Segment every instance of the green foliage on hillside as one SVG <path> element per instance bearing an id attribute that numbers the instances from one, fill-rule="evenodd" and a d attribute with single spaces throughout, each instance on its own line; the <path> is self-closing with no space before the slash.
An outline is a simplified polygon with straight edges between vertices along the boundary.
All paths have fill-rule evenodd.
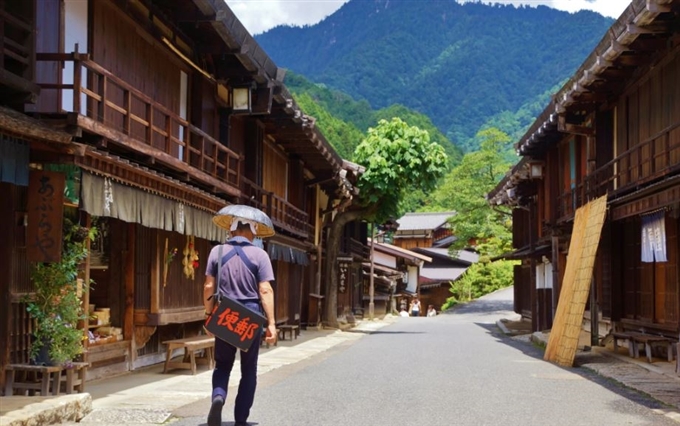
<path id="1" fill-rule="evenodd" d="M 290 72 L 286 75 L 285 83 L 294 96 L 296 101 L 305 113 L 317 118 L 317 125 L 327 139 L 343 158 L 353 160 L 354 151 L 359 144 L 370 127 L 374 127 L 383 119 L 389 121 L 394 117 L 398 117 L 409 125 L 428 132 L 430 141 L 442 146 L 448 157 L 448 163 L 450 167 L 459 163 L 462 156 L 462 151 L 437 129 L 428 117 L 400 105 L 395 105 L 376 111 L 372 110 L 369 104 L 365 101 L 356 101 L 349 96 L 339 91 L 329 89 L 323 85 L 315 85 L 302 76 Z"/>
<path id="2" fill-rule="evenodd" d="M 470 266 L 462 277 L 454 282 L 452 282 L 449 290 L 452 295 L 441 307 L 442 310 L 446 310 L 458 304 L 470 301 L 500 289 L 508 287 L 513 284 L 514 267 L 517 262 L 513 261 L 499 261 L 491 262 L 488 257 L 482 257 L 478 262 Z"/>
<path id="3" fill-rule="evenodd" d="M 495 256 L 510 250 L 512 241 L 510 213 L 507 208 L 491 208 L 485 197 L 498 183 L 509 169 L 510 164 L 505 159 L 504 148 L 510 139 L 506 134 L 493 127 L 480 132 L 477 137 L 481 140 L 481 147 L 479 151 L 466 154 L 461 163 L 450 172 L 429 198 L 429 204 L 425 210 L 434 211 L 456 211 L 456 215 L 448 220 L 457 239 L 450 248 L 458 250 L 471 246 L 475 247 L 482 255 Z"/>
<path id="4" fill-rule="evenodd" d="M 428 208 L 434 211 L 457 211 L 455 215 L 448 220 L 457 239 L 449 249 L 455 251 L 470 247 L 476 248 L 480 255 L 480 261 L 468 268 L 462 278 L 452 283 L 450 290 L 452 294 L 442 308 L 446 309 L 458 303 L 468 301 L 502 288 L 512 285 L 514 262 L 502 261 L 490 262 L 491 258 L 512 250 L 512 224 L 509 208 L 501 206 L 491 207 L 484 196 L 498 184 L 511 164 L 507 161 L 509 136 L 493 127 L 480 131 L 475 138 L 480 141 L 480 151 L 466 153 L 459 165 L 446 176 L 441 184 L 428 198 L 429 203 Z"/>
<path id="5" fill-rule="evenodd" d="M 584 11 L 572 14 L 545 7 L 517 7 L 510 5 L 486 5 L 474 2 L 460 4 L 453 0 L 429 1 L 426 8 L 418 1 L 374 0 L 368 1 L 350 0 L 335 13 L 316 25 L 301 28 L 277 27 L 255 38 L 279 66 L 290 69 L 326 86 L 317 86 L 309 96 L 318 102 L 317 94 L 334 87 L 362 102 L 342 112 L 337 111 L 354 103 L 348 96 L 335 94 L 321 103 L 330 113 L 364 131 L 376 122 L 368 123 L 371 107 L 377 109 L 400 105 L 427 116 L 448 139 L 469 151 L 477 148 L 474 136 L 487 122 L 503 129 L 513 136 L 538 114 L 548 91 L 573 73 L 601 38 L 613 21 L 598 14 Z"/>

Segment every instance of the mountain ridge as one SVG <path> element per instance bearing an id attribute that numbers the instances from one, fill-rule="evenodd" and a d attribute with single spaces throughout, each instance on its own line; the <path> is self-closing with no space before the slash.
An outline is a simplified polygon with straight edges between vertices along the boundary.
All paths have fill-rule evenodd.
<path id="1" fill-rule="evenodd" d="M 452 0 L 420 2 L 389 0 L 351 0 L 334 13 L 315 25 L 303 27 L 278 26 L 255 37 L 278 65 L 300 74 L 310 80 L 344 92 L 359 101 L 366 100 L 374 110 L 399 104 L 428 116 L 447 137 L 468 150 L 475 149 L 474 135 L 492 117 L 518 111 L 574 72 L 614 20 L 590 11 L 570 13 L 542 6 L 536 7 L 473 3 L 459 4 Z"/>

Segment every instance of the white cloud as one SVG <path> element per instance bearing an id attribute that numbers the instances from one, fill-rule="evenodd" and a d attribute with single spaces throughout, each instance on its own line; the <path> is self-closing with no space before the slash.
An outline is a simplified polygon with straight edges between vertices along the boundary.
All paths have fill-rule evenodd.
<path id="1" fill-rule="evenodd" d="M 311 25 L 317 23 L 327 16 L 333 13 L 349 0 L 233 0 L 227 0 L 228 5 L 251 34 L 258 34 L 278 25 L 285 24 L 295 26 Z"/>
<path id="2" fill-rule="evenodd" d="M 251 34 L 259 34 L 275 26 L 285 24 L 294 26 L 313 25 L 340 8 L 347 0 L 227 0 L 228 5 Z M 626 0 L 489 0 L 484 3 L 501 3 L 532 6 L 545 5 L 564 11 L 573 12 L 584 9 L 595 11 L 605 16 L 617 19 L 631 2 Z M 416 0 L 425 3 L 431 0 Z M 463 2 L 467 0 L 457 0 Z"/>

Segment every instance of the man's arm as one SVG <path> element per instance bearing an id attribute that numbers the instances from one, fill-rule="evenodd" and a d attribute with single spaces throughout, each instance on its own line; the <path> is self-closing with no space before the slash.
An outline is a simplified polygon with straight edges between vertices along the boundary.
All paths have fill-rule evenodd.
<path id="1" fill-rule="evenodd" d="M 203 294 L 203 298 L 204 308 L 206 313 L 212 313 L 214 305 L 215 299 L 211 297 L 215 292 L 215 277 L 208 275 L 206 275 L 206 279 L 204 285 Z"/>
<path id="2" fill-rule="evenodd" d="M 269 281 L 264 281 L 259 284 L 259 290 L 260 298 L 268 323 L 266 330 L 265 342 L 271 344 L 275 343 L 277 338 L 276 327 L 276 322 L 274 314 L 274 295 L 272 286 Z"/>

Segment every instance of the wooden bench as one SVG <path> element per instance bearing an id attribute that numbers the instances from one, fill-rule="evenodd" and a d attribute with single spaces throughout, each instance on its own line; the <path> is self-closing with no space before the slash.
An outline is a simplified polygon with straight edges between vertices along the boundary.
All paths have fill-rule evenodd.
<path id="1" fill-rule="evenodd" d="M 629 357 L 638 358 L 640 349 L 643 347 L 638 345 L 644 345 L 647 362 L 652 363 L 652 347 L 658 345 L 662 345 L 666 347 L 668 361 L 673 362 L 673 341 L 666 337 L 636 332 L 612 332 L 614 350 L 618 351 L 618 340 L 628 340 Z"/>
<path id="2" fill-rule="evenodd" d="M 5 395 L 8 396 L 14 395 L 15 390 L 21 391 L 20 395 L 25 395 L 26 390 L 30 396 L 35 396 L 35 391 L 39 391 L 41 396 L 50 395 L 58 395 L 60 391 L 60 387 L 62 366 L 44 366 L 24 364 L 10 364 L 5 367 L 6 371 Z"/>
<path id="3" fill-rule="evenodd" d="M 164 368 L 164 373 L 171 369 L 190 369 L 194 376 L 196 373 L 196 367 L 197 363 L 202 364 L 208 364 L 210 369 L 214 369 L 214 352 L 215 338 L 210 336 L 203 335 L 187 338 L 170 340 L 163 342 L 167 347 L 166 360 Z M 182 361 L 172 361 L 172 355 L 174 350 L 184 348 L 184 355 Z M 204 356 L 197 358 L 195 353 L 202 350 L 204 351 Z"/>
<path id="4" fill-rule="evenodd" d="M 40 391 L 40 395 L 59 395 L 63 383 L 65 394 L 70 394 L 76 392 L 84 392 L 85 384 L 86 371 L 90 364 L 86 362 L 74 362 L 64 366 L 44 366 L 24 364 L 10 364 L 5 367 L 7 373 L 5 387 L 5 396 L 12 396 L 17 390 L 24 394 L 28 391 L 30 396 L 34 396 L 36 391 Z"/>
<path id="5" fill-rule="evenodd" d="M 673 353 L 672 340 L 666 337 L 639 333 L 631 333 L 631 337 L 633 344 L 633 350 L 635 358 L 639 357 L 639 349 L 638 344 L 643 344 L 645 349 L 646 358 L 649 363 L 652 363 L 652 347 L 656 345 L 661 345 L 666 347 L 668 363 L 673 361 Z"/>
<path id="6" fill-rule="evenodd" d="M 618 351 L 618 340 L 626 340 L 628 343 L 629 356 L 632 358 L 635 357 L 635 347 L 636 349 L 635 343 L 632 339 L 632 334 L 625 332 L 613 332 L 611 334 L 613 338 L 613 345 L 614 351 Z"/>

